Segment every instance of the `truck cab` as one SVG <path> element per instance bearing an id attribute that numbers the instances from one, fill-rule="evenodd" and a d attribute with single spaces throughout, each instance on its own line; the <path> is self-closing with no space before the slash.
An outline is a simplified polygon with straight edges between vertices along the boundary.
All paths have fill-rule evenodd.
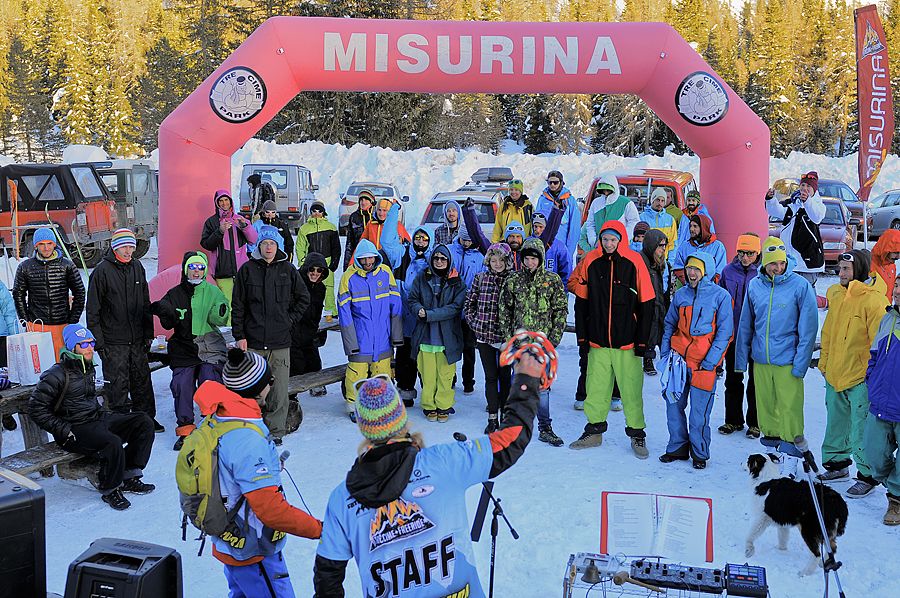
<path id="1" fill-rule="evenodd" d="M 252 217 L 250 191 L 247 179 L 251 174 L 259 174 L 264 184 L 268 183 L 274 189 L 278 214 L 294 234 L 309 216 L 309 209 L 316 198 L 315 193 L 319 187 L 313 183 L 311 171 L 302 165 L 286 164 L 245 164 L 242 169 L 239 198 L 240 213 L 249 219 Z"/>
<path id="2" fill-rule="evenodd" d="M 107 190 L 116 203 L 119 226 L 130 228 L 135 234 L 137 241 L 134 257 L 141 259 L 149 250 L 151 238 L 158 233 L 158 211 L 159 195 L 157 182 L 159 173 L 150 162 L 139 160 L 111 160 L 111 161 L 91 163 L 97 171 Z"/>

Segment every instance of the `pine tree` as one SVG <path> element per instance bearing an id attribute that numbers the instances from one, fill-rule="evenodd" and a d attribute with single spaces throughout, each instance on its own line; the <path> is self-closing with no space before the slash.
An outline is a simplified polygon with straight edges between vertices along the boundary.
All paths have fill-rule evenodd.
<path id="1" fill-rule="evenodd" d="M 526 153 L 533 154 L 540 154 L 552 151 L 551 143 L 552 135 L 552 123 L 548 113 L 548 104 L 546 95 L 537 94 L 526 96 L 523 108 L 526 115 L 524 140 Z"/>

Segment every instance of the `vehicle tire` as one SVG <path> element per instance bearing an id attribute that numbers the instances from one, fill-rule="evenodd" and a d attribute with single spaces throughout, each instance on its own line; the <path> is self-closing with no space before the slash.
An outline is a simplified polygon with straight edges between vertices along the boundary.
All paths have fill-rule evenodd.
<path id="1" fill-rule="evenodd" d="M 140 259 L 146 255 L 149 250 L 151 244 L 149 239 L 137 239 L 136 246 L 132 257 L 136 259 Z"/>
<path id="2" fill-rule="evenodd" d="M 70 254 L 78 267 L 83 268 L 93 268 L 102 260 L 105 247 L 102 243 L 95 243 L 81 246 L 81 256 L 79 256 L 78 250 L 74 245 L 70 246 Z"/>
<path id="3" fill-rule="evenodd" d="M 895 220 L 891 223 L 890 227 L 891 229 L 900 230 L 900 220 Z"/>

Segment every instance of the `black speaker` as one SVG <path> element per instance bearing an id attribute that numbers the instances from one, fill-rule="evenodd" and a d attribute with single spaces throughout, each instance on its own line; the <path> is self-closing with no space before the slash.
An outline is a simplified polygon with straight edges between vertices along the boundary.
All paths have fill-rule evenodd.
<path id="1" fill-rule="evenodd" d="M 26 596 L 46 596 L 45 545 L 45 507 L 43 490 L 34 482 L 9 470 L 0 468 L 0 598 L 18 598 Z"/>
<path id="2" fill-rule="evenodd" d="M 131 540 L 103 538 L 97 540 L 69 566 L 64 598 L 182 598 L 182 567 L 180 554 L 172 548 Z"/>

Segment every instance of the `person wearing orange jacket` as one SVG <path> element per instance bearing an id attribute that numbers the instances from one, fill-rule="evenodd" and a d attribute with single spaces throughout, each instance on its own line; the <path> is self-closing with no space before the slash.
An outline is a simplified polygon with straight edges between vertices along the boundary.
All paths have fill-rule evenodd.
<path id="1" fill-rule="evenodd" d="M 284 496 L 280 476 L 282 465 L 260 411 L 272 386 L 273 375 L 265 359 L 260 355 L 235 348 L 229 351 L 223 374 L 224 385 L 214 381 L 203 382 L 193 397 L 203 416 L 213 415 L 214 420 L 243 420 L 246 426 L 223 433 L 218 444 L 218 477 L 227 512 L 235 512 L 234 527 L 245 534 L 236 541 L 213 537 L 213 555 L 223 564 L 231 598 L 251 598 L 259 596 L 294 597 L 293 590 L 283 552 L 287 534 L 314 539 L 321 538 L 322 522 L 288 503 Z"/>
<path id="2" fill-rule="evenodd" d="M 896 229 L 887 229 L 881 236 L 872 249 L 871 270 L 879 275 L 886 284 L 886 296 L 889 302 L 892 298 L 892 290 L 894 286 L 894 280 L 896 277 L 896 268 L 895 264 L 896 260 L 900 259 L 900 230 Z"/>
<path id="3" fill-rule="evenodd" d="M 603 433 L 607 430 L 607 416 L 610 409 L 614 380 L 619 384 L 626 422 L 626 435 L 630 437 L 633 452 L 640 459 L 648 458 L 642 397 L 643 383 L 642 358 L 647 351 L 654 306 L 655 293 L 650 275 L 642 258 L 628 247 L 628 237 L 624 226 L 619 220 L 608 220 L 599 228 L 600 247 L 589 252 L 570 278 L 568 289 L 575 294 L 576 332 L 579 341 L 589 343 L 586 385 L 587 396 L 583 407 L 588 420 L 581 438 L 570 444 L 570 448 L 579 449 L 601 446 Z"/>
<path id="4" fill-rule="evenodd" d="M 375 245 L 376 249 L 381 250 L 382 244 L 381 237 L 388 214 L 391 208 L 394 204 L 390 199 L 382 198 L 378 202 L 372 218 L 366 226 L 361 239 L 367 239 Z M 411 237 L 402 222 L 398 218 L 397 227 L 397 232 L 402 242 L 411 243 Z"/>

